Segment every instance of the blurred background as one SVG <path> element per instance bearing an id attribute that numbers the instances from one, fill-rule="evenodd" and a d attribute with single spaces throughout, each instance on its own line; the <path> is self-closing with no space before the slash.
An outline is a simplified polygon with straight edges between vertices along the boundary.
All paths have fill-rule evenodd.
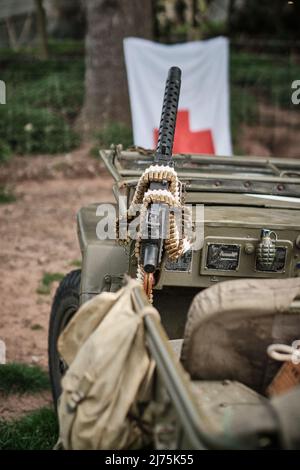
<path id="1" fill-rule="evenodd" d="M 291 103 L 291 83 L 300 77 L 300 31 L 298 21 L 300 10 L 300 1 L 266 0 L 163 0 L 0 0 L 0 77 L 7 85 L 7 106 L 0 106 L 0 160 L 8 160 L 12 154 L 52 154 L 66 152 L 79 146 L 86 134 L 96 147 L 109 145 L 113 142 L 121 142 L 126 146 L 132 143 L 130 112 L 122 45 L 122 39 L 127 36 L 142 37 L 169 44 L 209 38 L 222 35 L 230 38 L 231 127 L 235 154 L 248 154 L 268 156 L 298 157 L 299 123 L 297 106 Z"/>

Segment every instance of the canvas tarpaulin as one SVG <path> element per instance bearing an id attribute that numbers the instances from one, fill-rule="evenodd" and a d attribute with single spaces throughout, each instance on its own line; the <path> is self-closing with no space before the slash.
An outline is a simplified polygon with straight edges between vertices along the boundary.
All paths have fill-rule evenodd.
<path id="1" fill-rule="evenodd" d="M 139 410 L 148 408 L 138 405 L 150 403 L 151 394 L 151 381 L 154 369 L 154 363 L 150 358 L 146 347 L 143 317 L 146 314 L 158 315 L 157 311 L 150 305 L 144 310 L 138 313 L 134 310 L 132 299 L 132 289 L 141 287 L 136 281 L 130 280 L 127 286 L 115 293 L 102 293 L 83 305 L 64 330 L 59 339 L 58 348 L 61 355 L 69 367 L 62 381 L 62 392 L 58 409 L 60 429 L 60 440 L 64 449 L 127 449 L 138 448 L 145 444 L 149 438 L 145 432 L 147 425 L 145 414 Z"/>

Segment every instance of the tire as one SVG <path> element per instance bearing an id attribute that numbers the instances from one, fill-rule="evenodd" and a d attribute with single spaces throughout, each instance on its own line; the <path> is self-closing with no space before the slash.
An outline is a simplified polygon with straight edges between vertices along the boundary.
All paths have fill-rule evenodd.
<path id="1" fill-rule="evenodd" d="M 77 311 L 79 307 L 79 300 L 81 276 L 81 270 L 74 270 L 67 274 L 63 279 L 57 289 L 53 302 L 50 317 L 48 335 L 48 359 L 50 380 L 52 393 L 55 409 L 57 409 L 57 405 L 58 399 L 61 393 L 61 380 L 67 368 L 66 365 L 60 356 L 57 349 L 57 342 L 60 334 Z"/>

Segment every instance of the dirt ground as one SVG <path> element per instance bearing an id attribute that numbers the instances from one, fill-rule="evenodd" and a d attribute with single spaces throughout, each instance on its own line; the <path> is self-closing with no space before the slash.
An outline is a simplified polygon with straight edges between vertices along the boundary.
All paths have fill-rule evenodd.
<path id="1" fill-rule="evenodd" d="M 88 155 L 90 149 L 86 146 L 71 154 L 64 156 L 21 157 L 14 159 L 12 163 L 0 171 L 0 184 L 11 184 L 17 198 L 16 202 L 0 206 L 0 289 L 1 295 L 0 338 L 6 342 L 8 362 L 14 361 L 39 364 L 43 367 L 47 367 L 47 339 L 48 321 L 52 298 L 58 283 L 53 283 L 50 296 L 36 293 L 44 272 L 55 273 L 65 273 L 76 268 L 73 261 L 81 259 L 76 233 L 76 213 L 80 207 L 89 203 L 113 200 L 112 193 L 112 181 L 99 162 Z"/>
<path id="2" fill-rule="evenodd" d="M 42 295 L 37 292 L 44 273 L 66 273 L 76 268 L 75 264 L 81 258 L 76 232 L 76 213 L 81 206 L 94 202 L 112 201 L 112 180 L 99 161 L 89 156 L 89 146 L 85 145 L 80 149 L 66 155 L 57 156 L 15 157 L 11 163 L 0 168 L 0 186 L 9 186 L 16 196 L 16 202 L 0 205 L 0 337 L 6 344 L 6 362 L 14 361 L 40 365 L 47 369 L 47 344 L 48 324 L 52 298 L 59 282 L 52 283 L 50 295 Z M 0 417 L 6 419 L 16 418 L 32 410 L 51 404 L 51 397 L 49 391 L 37 394 L 0 396 Z"/>
<path id="3" fill-rule="evenodd" d="M 20 417 L 31 411 L 36 410 L 43 407 L 52 405 L 52 398 L 50 392 L 41 392 L 38 394 L 18 394 L 0 395 L 0 417 L 5 420 L 9 420 Z"/>

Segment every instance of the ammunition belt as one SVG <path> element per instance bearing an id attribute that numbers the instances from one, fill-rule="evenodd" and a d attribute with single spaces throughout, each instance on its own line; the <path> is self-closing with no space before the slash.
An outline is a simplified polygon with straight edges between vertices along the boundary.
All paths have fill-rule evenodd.
<path id="1" fill-rule="evenodd" d="M 165 250 L 169 259 L 173 261 L 177 259 L 186 251 L 190 248 L 191 241 L 179 235 L 186 228 L 191 228 L 192 224 L 192 213 L 183 205 L 182 188 L 176 172 L 173 168 L 159 165 L 152 165 L 146 169 L 140 178 L 135 191 L 132 201 L 125 217 L 117 221 L 116 229 L 117 239 L 120 244 L 126 245 L 131 241 L 129 236 L 124 240 L 119 239 L 119 231 L 120 221 L 126 218 L 127 224 L 135 218 L 137 205 L 143 205 L 140 214 L 140 221 L 139 225 L 140 231 L 138 234 L 135 246 L 135 257 L 139 260 L 140 256 L 142 235 L 140 230 L 143 226 L 148 208 L 151 204 L 158 203 L 162 203 L 169 206 L 169 231 L 168 236 L 165 240 L 164 245 Z M 150 190 L 149 187 L 152 182 L 162 182 L 166 180 L 169 184 L 169 190 Z M 180 209 L 182 214 L 181 221 L 181 230 L 179 230 L 178 223 L 172 208 Z M 143 282 L 145 274 L 142 266 L 138 264 L 137 280 Z M 150 301 L 152 298 L 152 292 L 150 297 Z"/>

